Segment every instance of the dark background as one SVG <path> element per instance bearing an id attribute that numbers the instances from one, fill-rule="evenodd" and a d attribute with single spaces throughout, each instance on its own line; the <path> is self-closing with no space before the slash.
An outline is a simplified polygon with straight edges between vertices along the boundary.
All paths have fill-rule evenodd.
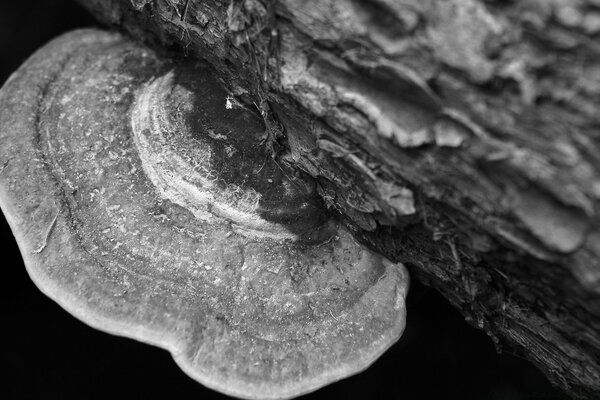
<path id="1" fill-rule="evenodd" d="M 14 239 L 4 218 L 0 215 L 1 284 L 0 288 L 4 316 L 1 329 L 3 347 L 0 351 L 0 363 L 5 383 L 0 396 L 7 399 L 63 399 L 148 398 L 163 397 L 171 399 L 186 397 L 202 399 L 224 399 L 228 398 L 197 384 L 180 371 L 166 351 L 127 339 L 99 332 L 78 321 L 41 293 L 28 277 Z M 360 399 L 364 398 L 516 400 L 567 399 L 554 389 L 537 369 L 525 361 L 507 354 L 497 355 L 489 337 L 465 323 L 461 315 L 433 290 L 413 281 L 408 299 L 408 319 L 406 331 L 401 340 L 365 372 L 322 389 L 301 399 Z M 10 1 L 2 0 L 0 4 L 0 85 L 34 51 L 56 35 L 74 28 L 95 25 L 94 20 L 75 4 L 69 0 Z"/>

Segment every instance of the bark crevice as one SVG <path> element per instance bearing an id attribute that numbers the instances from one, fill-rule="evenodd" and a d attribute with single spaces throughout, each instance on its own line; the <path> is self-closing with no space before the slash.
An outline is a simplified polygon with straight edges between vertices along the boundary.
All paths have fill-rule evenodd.
<path id="1" fill-rule="evenodd" d="M 280 158 L 316 178 L 325 203 L 347 221 L 359 238 L 391 259 L 406 263 L 418 277 L 441 292 L 473 324 L 487 331 L 498 346 L 508 345 L 537 364 L 553 381 L 574 396 L 593 398 L 600 395 L 600 116 L 600 4 L 596 1 L 537 2 L 376 0 L 367 1 L 333 0 L 307 4 L 299 1 L 96 0 L 80 2 L 97 17 L 145 42 L 207 61 L 220 75 L 235 100 L 254 104 L 267 121 L 274 120 L 284 129 L 271 134 Z"/>

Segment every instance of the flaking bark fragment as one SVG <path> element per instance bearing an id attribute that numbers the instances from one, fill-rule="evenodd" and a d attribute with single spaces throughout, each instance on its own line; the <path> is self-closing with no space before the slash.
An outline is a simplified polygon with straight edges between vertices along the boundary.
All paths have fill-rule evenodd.
<path id="1" fill-rule="evenodd" d="M 308 10 L 295 0 L 274 2 L 281 63 L 268 64 L 277 81 L 263 88 L 286 132 L 282 144 L 296 165 L 318 180 L 325 203 L 341 214 L 372 247 L 394 259 L 410 262 L 419 277 L 438 289 L 474 323 L 536 363 L 557 384 L 573 395 L 592 398 L 599 396 L 598 361 L 600 328 L 595 275 L 600 265 L 596 241 L 599 230 L 600 172 L 598 117 L 600 86 L 597 80 L 599 47 L 594 22 L 599 6 L 593 1 L 540 2 L 412 1 L 357 2 L 324 0 Z M 205 59 L 234 87 L 244 87 L 254 97 L 253 82 L 264 73 L 231 38 L 224 17 L 227 4 L 191 1 L 189 11 L 200 10 L 211 19 L 207 27 L 191 24 L 191 45 L 180 41 L 178 24 L 158 0 L 155 14 L 132 12 L 127 2 L 97 1 L 84 4 L 108 22 L 116 9 L 123 17 L 117 26 L 161 46 L 177 43 L 191 55 Z M 390 232 L 384 209 L 391 207 L 378 196 L 377 183 L 382 178 L 413 190 L 416 211 L 411 220 L 395 220 L 397 230 Z M 455 241 L 463 269 L 455 272 L 452 250 L 434 237 L 477 237 L 478 246 L 470 246 L 471 239 Z M 448 117 L 459 124 L 456 137 L 445 129 L 435 134 L 436 122 Z M 318 139 L 326 139 L 342 147 L 342 151 L 318 151 Z M 548 221 L 555 221 L 563 234 L 545 233 Z M 490 283 L 472 272 L 484 269 L 491 275 Z M 391 71 L 409 71 L 404 79 L 392 79 Z M 359 209 L 353 208 L 356 198 L 368 199 Z M 548 211 L 549 220 L 527 211 Z M 368 168 L 362 171 L 352 159 L 345 150 Z M 519 196 L 532 203 L 520 209 Z M 468 287 L 479 287 L 474 299 Z M 390 19 L 381 19 L 383 9 Z M 540 210 L 534 209 L 539 195 Z M 155 36 L 140 27 L 158 32 Z"/>

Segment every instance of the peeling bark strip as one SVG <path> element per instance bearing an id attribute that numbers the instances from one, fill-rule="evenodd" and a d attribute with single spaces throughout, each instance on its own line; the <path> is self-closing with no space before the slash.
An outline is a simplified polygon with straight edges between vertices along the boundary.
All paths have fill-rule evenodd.
<path id="1" fill-rule="evenodd" d="M 391 259 L 408 263 L 417 275 L 444 294 L 474 324 L 486 330 L 497 344 L 513 346 L 544 370 L 553 382 L 575 396 L 594 398 L 600 396 L 600 110 L 600 3 L 596 0 L 498 2 L 469 0 L 273 1 L 89 0 L 80 2 L 104 21 L 124 29 L 139 39 L 207 60 L 227 83 L 233 100 L 255 105 L 267 123 L 267 137 L 274 151 L 318 180 L 319 192 L 331 209 L 343 215 L 359 237 Z"/>

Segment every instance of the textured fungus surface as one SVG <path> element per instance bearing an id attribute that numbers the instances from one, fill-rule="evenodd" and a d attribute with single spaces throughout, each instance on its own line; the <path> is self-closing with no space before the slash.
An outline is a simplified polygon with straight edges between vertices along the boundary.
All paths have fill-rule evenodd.
<path id="1" fill-rule="evenodd" d="M 228 104 L 229 96 L 205 67 L 184 64 L 151 81 L 140 90 L 132 111 L 132 127 L 137 148 L 146 174 L 163 196 L 192 211 L 197 218 L 207 221 L 220 217 L 231 221 L 233 229 L 254 235 L 283 239 L 304 238 L 322 230 L 325 235 L 331 234 L 331 229 L 319 229 L 326 221 L 323 205 L 317 194 L 314 182 L 298 171 L 291 168 L 286 163 L 274 160 L 267 151 L 264 142 L 265 127 L 261 117 L 238 104 Z"/>
<path id="2" fill-rule="evenodd" d="M 522 1 L 460 0 L 325 0 L 314 2 L 295 0 L 150 0 L 80 0 L 99 20 L 159 48 L 167 48 L 208 61 L 238 101 L 270 105 L 274 120 L 284 128 L 281 143 L 296 165 L 318 181 L 318 190 L 328 207 L 340 213 L 360 240 L 393 261 L 404 262 L 416 278 L 440 291 L 472 324 L 486 331 L 500 349 L 517 352 L 540 367 L 551 381 L 575 397 L 600 399 L 600 112 L 600 25 L 598 0 Z"/>
<path id="3" fill-rule="evenodd" d="M 175 64 L 115 34 L 89 30 L 73 32 L 52 42 L 36 54 L 7 81 L 0 94 L 0 203 L 20 246 L 29 273 L 39 288 L 77 317 L 94 327 L 167 348 L 184 371 L 205 385 L 235 396 L 254 398 L 293 397 L 362 370 L 398 339 L 404 328 L 408 276 L 402 264 L 393 264 L 358 244 L 346 230 L 327 218 L 312 182 L 286 165 L 285 159 L 274 160 L 259 146 L 264 130 L 260 116 L 238 104 L 229 104 L 227 94 L 205 66 Z"/>

